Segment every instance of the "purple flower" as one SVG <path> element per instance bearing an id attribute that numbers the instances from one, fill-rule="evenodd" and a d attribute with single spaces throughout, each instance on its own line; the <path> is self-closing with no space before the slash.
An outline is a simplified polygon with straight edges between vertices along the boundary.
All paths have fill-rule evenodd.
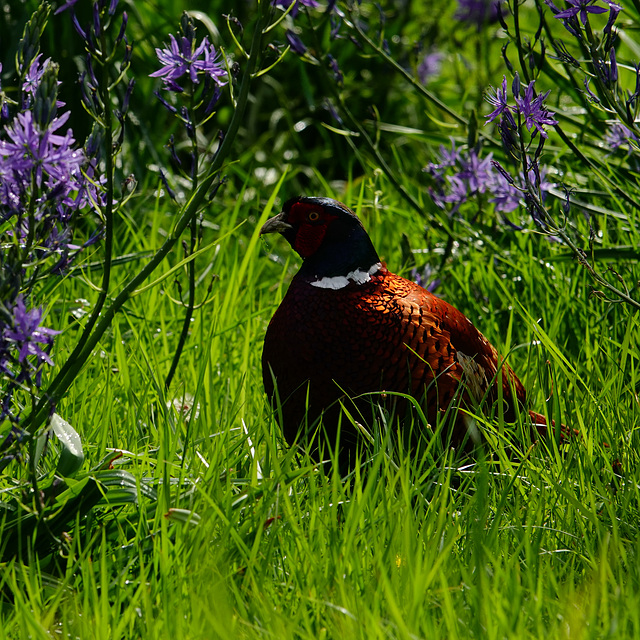
<path id="1" fill-rule="evenodd" d="M 457 20 L 477 25 L 479 30 L 485 23 L 489 24 L 497 21 L 499 17 L 499 8 L 503 0 L 458 0 L 458 8 L 454 16 Z"/>
<path id="2" fill-rule="evenodd" d="M 533 127 L 542 137 L 548 138 L 543 126 L 557 124 L 556 120 L 552 118 L 553 112 L 548 111 L 543 104 L 550 92 L 534 96 L 534 81 L 530 82 L 522 95 L 520 82 L 517 73 L 513 85 L 513 92 L 516 102 L 516 106 L 509 106 L 507 98 L 507 81 L 505 75 L 500 86 L 493 94 L 491 87 L 485 98 L 495 109 L 486 116 L 486 125 L 500 116 L 499 128 L 505 148 L 511 151 L 516 147 L 518 132 L 518 127 L 513 116 L 518 113 L 524 117 L 526 127 L 530 132 Z"/>
<path id="3" fill-rule="evenodd" d="M 578 19 L 575 15 L 565 19 L 561 18 L 562 21 L 565 28 L 574 36 L 579 39 L 582 39 Z M 562 11 L 556 6 L 552 0 L 544 0 L 547 5 L 551 10 L 556 18 Z"/>
<path id="4" fill-rule="evenodd" d="M 70 8 L 74 6 L 78 1 L 79 0 L 68 0 L 67 2 L 57 9 L 54 13 L 54 15 L 57 15 Z"/>
<path id="5" fill-rule="evenodd" d="M 506 76 L 503 76 L 503 80 L 501 86 L 492 93 L 493 89 L 491 87 L 485 98 L 491 105 L 495 107 L 494 111 L 484 117 L 486 118 L 485 124 L 487 124 L 495 119 L 509 109 L 507 102 L 507 81 Z"/>
<path id="6" fill-rule="evenodd" d="M 337 61 L 331 54 L 327 54 L 327 58 L 329 65 L 332 70 L 334 74 L 334 80 L 338 83 L 336 84 L 342 85 L 343 81 L 343 75 L 340 69 Z"/>
<path id="7" fill-rule="evenodd" d="M 431 190 L 431 196 L 438 207 L 445 208 L 445 204 L 454 204 L 454 211 L 471 196 L 485 192 L 493 180 L 491 164 L 492 154 L 483 159 L 480 158 L 476 149 L 472 149 L 466 152 L 461 152 L 455 148 L 455 144 L 453 140 L 450 152 L 442 145 L 440 149 L 440 163 L 431 163 L 425 168 L 436 180 L 439 186 L 439 191 Z M 446 175 L 449 169 L 455 169 L 454 173 Z"/>
<path id="8" fill-rule="evenodd" d="M 303 55 L 307 52 L 307 47 L 297 35 L 290 30 L 286 30 L 285 37 L 290 46 L 293 51 L 299 55 Z"/>
<path id="9" fill-rule="evenodd" d="M 520 205 L 522 194 L 514 185 L 510 184 L 504 176 L 499 172 L 495 174 L 495 179 L 491 189 L 492 197 L 488 200 L 495 205 L 495 210 L 504 213 L 508 213 L 518 208 Z"/>
<path id="10" fill-rule="evenodd" d="M 38 54 L 31 63 L 25 75 L 22 87 L 23 92 L 22 109 L 29 109 L 35 108 L 36 112 L 44 107 L 47 114 L 54 115 L 56 109 L 65 106 L 65 103 L 56 99 L 54 107 L 52 99 L 48 105 L 45 96 L 39 96 L 39 102 L 36 102 L 36 97 L 37 91 L 42 82 L 45 72 L 50 71 L 57 77 L 57 67 L 49 57 L 41 64 L 42 54 Z M 57 91 L 51 86 L 53 93 L 57 98 Z M 56 88 L 63 83 L 56 80 Z"/>
<path id="11" fill-rule="evenodd" d="M 440 166 L 445 167 L 453 167 L 456 163 L 461 162 L 461 154 L 460 150 L 456 148 L 455 141 L 451 138 L 451 149 L 450 151 L 443 145 L 440 146 L 440 157 L 441 161 Z"/>
<path id="12" fill-rule="evenodd" d="M 291 17 L 296 17 L 299 11 L 299 6 L 301 5 L 306 6 L 311 8 L 315 8 L 319 6 L 319 3 L 315 0 L 272 0 L 272 6 L 280 7 L 286 11 L 292 4 L 294 5 L 290 12 Z"/>
<path id="13" fill-rule="evenodd" d="M 63 256 L 75 247 L 71 244 L 72 234 L 69 224 L 74 214 L 85 207 L 95 208 L 104 203 L 104 188 L 105 178 L 97 173 L 95 166 L 96 160 L 87 157 L 81 149 L 77 148 L 70 128 L 63 136 L 56 131 L 64 126 L 70 116 L 68 112 L 57 118 L 44 129 L 34 121 L 33 113 L 29 110 L 18 114 L 5 130 L 6 140 L 0 140 L 0 220 L 7 221 L 14 218 L 12 226 L 5 232 L 23 244 L 29 237 L 32 251 L 29 259 L 39 262 L 54 254 Z"/>
<path id="14" fill-rule="evenodd" d="M 41 65 L 40 62 L 43 54 L 38 54 L 31 63 L 25 77 L 22 87 L 23 91 L 33 97 L 35 97 L 36 90 L 41 80 L 45 70 L 51 62 L 51 58 L 47 58 Z"/>
<path id="15" fill-rule="evenodd" d="M 42 309 L 36 308 L 27 311 L 23 296 L 19 295 L 12 313 L 12 326 L 5 328 L 4 339 L 14 343 L 19 350 L 18 362 L 24 364 L 28 356 L 34 356 L 41 361 L 53 366 L 53 361 L 41 345 L 50 348 L 53 343 L 53 337 L 61 332 L 40 326 L 42 315 Z"/>
<path id="16" fill-rule="evenodd" d="M 433 276 L 433 272 L 432 267 L 428 264 L 426 264 L 421 272 L 416 268 L 411 269 L 411 279 L 428 291 L 432 293 L 438 288 L 441 282 L 439 278 Z"/>
<path id="17" fill-rule="evenodd" d="M 610 12 L 607 24 L 603 30 L 603 34 L 610 34 L 612 27 L 616 20 L 618 15 L 622 9 L 622 7 L 616 4 L 610 3 Z"/>
<path id="18" fill-rule="evenodd" d="M 463 203 L 467 200 L 469 193 L 468 185 L 461 179 L 460 174 L 454 174 L 456 175 L 447 176 L 446 180 L 448 184 L 448 193 L 444 192 L 441 195 L 442 202 L 455 205 L 453 210 L 455 210 Z"/>
<path id="19" fill-rule="evenodd" d="M 436 205 L 443 209 L 452 204 L 451 213 L 455 212 L 461 205 L 472 197 L 486 193 L 490 195 L 488 202 L 494 203 L 496 211 L 508 213 L 514 210 L 523 203 L 524 175 L 519 176 L 520 188 L 512 177 L 493 159 L 491 152 L 481 159 L 477 149 L 462 151 L 456 149 L 452 140 L 451 153 L 441 146 L 442 164 L 430 164 L 426 169 L 434 176 L 438 185 L 437 189 L 430 188 L 429 192 Z M 540 189 L 543 199 L 549 189 L 554 186 L 545 180 L 546 168 L 541 168 L 540 173 Z M 529 180 L 535 187 L 537 183 L 537 175 L 532 169 L 529 173 Z"/>
<path id="20" fill-rule="evenodd" d="M 9 180 L 21 179 L 25 188 L 29 186 L 31 175 L 35 175 L 36 185 L 41 187 L 45 180 L 52 185 L 57 181 L 66 181 L 71 174 L 79 175 L 84 158 L 82 151 L 72 146 L 75 142 L 70 129 L 64 136 L 53 133 L 65 124 L 69 117 L 69 111 L 54 119 L 49 127 L 42 131 L 34 121 L 32 111 L 18 114 L 11 125 L 5 128 L 9 141 L 0 141 L 0 175 Z"/>
<path id="21" fill-rule="evenodd" d="M 637 145 L 639 141 L 637 136 L 627 127 L 620 123 L 614 123 L 609 129 L 605 136 L 605 140 L 609 148 L 613 151 L 620 149 L 623 145 L 627 147 L 627 155 L 631 154 L 632 148 L 629 142 L 634 141 Z"/>
<path id="22" fill-rule="evenodd" d="M 544 0 L 547 5 L 551 10 L 555 17 L 561 10 L 554 4 L 553 0 Z"/>
<path id="23" fill-rule="evenodd" d="M 544 125 L 554 125 L 558 122 L 550 116 L 555 115 L 544 107 L 543 103 L 551 91 L 548 91 L 544 94 L 539 94 L 534 97 L 534 86 L 535 80 L 532 80 L 527 87 L 523 97 L 516 97 L 516 101 L 519 113 L 525 118 L 525 125 L 530 132 L 533 127 L 539 132 L 542 137 L 546 138 L 548 137 L 544 129 Z"/>
<path id="24" fill-rule="evenodd" d="M 607 9 L 599 6 L 594 6 L 594 2 L 598 0 L 566 0 L 567 3 L 571 5 L 568 9 L 556 13 L 555 18 L 563 20 L 568 20 L 579 15 L 581 21 L 584 27 L 587 23 L 589 13 L 596 14 L 606 13 Z"/>
<path id="25" fill-rule="evenodd" d="M 429 163 L 423 170 L 431 174 L 436 180 L 440 181 L 444 180 L 443 175 L 448 167 L 455 167 L 457 163 L 461 161 L 460 152 L 456 147 L 455 140 L 451 139 L 451 150 L 447 149 L 444 145 L 440 145 L 438 158 L 439 162 L 433 163 Z"/>
<path id="26" fill-rule="evenodd" d="M 466 183 L 468 191 L 473 194 L 480 193 L 484 193 L 488 188 L 492 181 L 492 167 L 491 162 L 493 153 L 489 153 L 485 158 L 481 160 L 476 149 L 470 149 L 466 158 L 461 159 L 461 170 L 458 174 L 458 178 L 462 180 Z"/>
<path id="27" fill-rule="evenodd" d="M 429 80 L 436 77 L 440 74 L 442 59 L 444 58 L 444 54 L 436 51 L 426 54 L 419 65 L 417 71 L 419 80 L 422 84 L 426 85 Z"/>
<path id="28" fill-rule="evenodd" d="M 157 57 L 163 66 L 157 71 L 149 75 L 153 77 L 161 77 L 165 86 L 168 90 L 180 92 L 184 89 L 175 82 L 187 73 L 192 83 L 198 84 L 200 80 L 199 75 L 202 74 L 208 76 L 220 87 L 227 83 L 220 78 L 228 74 L 223 64 L 218 60 L 219 56 L 215 51 L 214 47 L 205 36 L 197 48 L 192 38 L 181 36 L 179 44 L 174 36 L 170 35 L 170 47 L 163 49 L 156 48 Z"/>

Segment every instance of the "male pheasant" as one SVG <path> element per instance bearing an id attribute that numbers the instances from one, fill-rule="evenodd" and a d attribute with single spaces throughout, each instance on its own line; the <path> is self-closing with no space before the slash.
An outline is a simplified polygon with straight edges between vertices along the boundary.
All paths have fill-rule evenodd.
<path id="1" fill-rule="evenodd" d="M 498 352 L 461 312 L 413 282 L 391 273 L 380 259 L 360 220 L 349 208 L 333 199 L 318 197 L 298 197 L 287 201 L 282 212 L 264 223 L 260 234 L 280 232 L 304 261 L 270 323 L 265 337 L 262 361 L 264 385 L 288 442 L 307 442 L 315 453 L 325 437 L 335 447 L 339 423 L 341 459 L 351 457 L 361 437 L 353 421 L 369 424 L 376 411 L 375 404 L 382 401 L 402 415 L 407 408 L 397 407 L 398 394 L 410 394 L 420 402 L 431 425 L 436 425 L 437 416 L 454 401 L 472 409 L 484 399 L 490 406 L 503 396 L 505 421 L 515 421 L 515 402 L 526 407 L 526 390 L 507 363 L 498 375 Z M 453 446 L 472 444 L 478 434 L 468 433 L 471 422 L 461 410 L 447 436 Z M 547 431 L 546 420 L 542 415 L 529 411 L 535 435 Z M 353 418 L 340 419 L 341 403 Z M 317 430 L 321 415 L 323 428 Z M 415 442 L 415 433 L 407 438 Z"/>

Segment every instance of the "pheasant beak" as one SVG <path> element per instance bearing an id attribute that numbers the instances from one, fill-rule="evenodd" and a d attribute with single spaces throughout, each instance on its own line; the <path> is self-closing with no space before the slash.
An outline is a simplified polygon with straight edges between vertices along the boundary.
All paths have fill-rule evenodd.
<path id="1" fill-rule="evenodd" d="M 292 226 L 286 222 L 286 212 L 282 212 L 277 215 L 271 218 L 265 222 L 260 231 L 260 235 L 277 232 L 280 233 L 292 228 Z"/>

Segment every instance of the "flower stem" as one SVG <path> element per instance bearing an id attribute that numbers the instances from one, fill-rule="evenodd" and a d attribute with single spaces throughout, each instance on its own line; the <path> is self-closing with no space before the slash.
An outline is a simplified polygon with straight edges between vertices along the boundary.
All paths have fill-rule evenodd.
<path id="1" fill-rule="evenodd" d="M 189 329 L 195 306 L 195 260 L 190 260 L 187 266 L 189 289 L 188 295 L 189 295 L 186 312 L 180 336 L 172 360 L 171 366 L 165 380 L 165 389 L 169 389 L 174 376 L 188 337 Z M 192 140 L 192 156 L 193 160 L 192 175 L 192 189 L 195 193 L 198 183 L 198 154 L 195 115 L 195 110 L 193 107 L 193 91 L 192 93 L 189 117 L 194 128 L 194 134 Z M 197 242 L 197 234 L 198 222 L 197 217 L 195 214 L 190 222 L 190 243 L 187 256 L 193 255 Z"/>
<path id="2" fill-rule="evenodd" d="M 118 294 L 100 317 L 95 327 L 73 360 L 69 359 L 68 366 L 61 370 L 41 398 L 36 407 L 25 419 L 25 428 L 33 432 L 48 419 L 50 404 L 58 401 L 70 387 L 102 337 L 110 326 L 115 316 L 136 290 L 153 272 L 172 250 L 205 201 L 217 175 L 230 152 L 238 131 L 244 120 L 244 115 L 248 99 L 252 76 L 262 56 L 262 32 L 269 18 L 269 0 L 260 0 L 259 14 L 253 35 L 249 58 L 239 89 L 237 105 L 227 132 L 213 160 L 209 171 L 189 200 L 184 206 L 181 214 L 173 229 L 164 242 L 145 266 L 121 288 Z"/>

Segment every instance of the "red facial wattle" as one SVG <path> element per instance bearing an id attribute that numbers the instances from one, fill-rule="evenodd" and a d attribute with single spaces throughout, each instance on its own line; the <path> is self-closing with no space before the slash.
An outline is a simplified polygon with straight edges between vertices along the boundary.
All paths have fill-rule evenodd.
<path id="1" fill-rule="evenodd" d="M 297 229 L 295 238 L 292 244 L 294 249 L 301 257 L 306 258 L 312 255 L 318 250 L 324 239 L 331 221 L 336 219 L 336 216 L 325 211 L 323 207 L 313 204 L 300 202 L 293 205 L 289 212 L 288 219 L 288 223 Z"/>

